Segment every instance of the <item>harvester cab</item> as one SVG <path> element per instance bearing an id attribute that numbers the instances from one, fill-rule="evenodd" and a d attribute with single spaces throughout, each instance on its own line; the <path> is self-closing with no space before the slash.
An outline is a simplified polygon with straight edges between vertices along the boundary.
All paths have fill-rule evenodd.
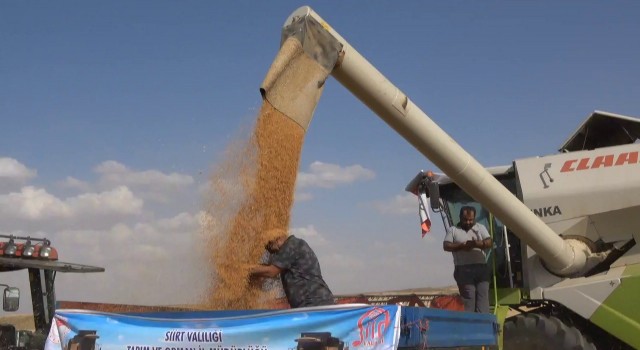
<path id="1" fill-rule="evenodd" d="M 25 350 L 42 349 L 54 315 L 56 301 L 54 284 L 57 272 L 72 273 L 104 272 L 105 268 L 58 261 L 58 250 L 52 246 L 50 241 L 45 238 L 23 237 L 11 235 L 0 235 L 0 239 L 5 240 L 0 243 L 0 272 L 26 270 L 28 274 L 34 329 L 21 329 L 14 324 L 0 324 L 0 349 Z M 3 294 L 3 311 L 8 312 L 14 312 L 18 311 L 21 299 L 21 294 L 19 288 L 0 283 L 4 287 Z"/>
<path id="2" fill-rule="evenodd" d="M 445 229 L 458 224 L 460 207 L 470 205 L 476 208 L 478 221 L 490 229 L 495 244 L 492 252 L 495 282 L 493 305 L 506 305 L 522 313 L 507 320 L 505 327 L 505 341 L 511 346 L 522 346 L 526 342 L 552 347 L 558 341 L 590 348 L 615 348 L 638 347 L 639 315 L 634 299 L 640 289 L 640 249 L 636 243 L 640 236 L 640 181 L 638 173 L 640 146 L 640 119 L 597 111 L 589 116 L 559 149 L 559 154 L 516 160 L 508 166 L 487 168 L 488 172 L 565 242 L 571 242 L 573 248 L 583 251 L 586 257 L 579 268 L 566 275 L 550 268 L 531 246 L 544 236 L 521 239 L 519 230 L 506 225 L 484 205 L 459 186 L 447 175 L 421 171 L 406 187 L 407 191 L 428 197 L 431 210 L 440 214 Z"/>

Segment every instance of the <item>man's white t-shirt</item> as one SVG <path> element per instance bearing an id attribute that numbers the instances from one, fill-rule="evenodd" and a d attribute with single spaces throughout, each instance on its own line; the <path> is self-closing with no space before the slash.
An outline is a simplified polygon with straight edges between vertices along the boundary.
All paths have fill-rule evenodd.
<path id="1" fill-rule="evenodd" d="M 476 222 L 468 231 L 466 231 L 456 226 L 451 227 L 448 231 L 444 239 L 445 242 L 462 243 L 472 240 L 481 241 L 491 237 L 490 236 L 485 226 Z M 454 265 L 485 264 L 486 262 L 486 255 L 485 251 L 479 248 L 474 248 L 468 251 L 462 250 L 452 252 L 454 261 Z"/>

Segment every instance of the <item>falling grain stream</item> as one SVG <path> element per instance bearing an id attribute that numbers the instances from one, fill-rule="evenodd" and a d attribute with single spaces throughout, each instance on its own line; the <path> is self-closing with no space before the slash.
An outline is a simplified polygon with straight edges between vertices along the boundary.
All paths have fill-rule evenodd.
<path id="1" fill-rule="evenodd" d="M 306 55 L 299 41 L 289 38 L 282 46 L 262 86 L 264 101 L 252 133 L 246 140 L 229 146 L 224 160 L 217 165 L 210 181 L 211 185 L 204 232 L 208 240 L 204 247 L 208 253 L 213 280 L 205 299 L 206 307 L 213 309 L 250 309 L 267 307 L 278 291 L 273 288 L 266 288 L 249 283 L 248 266 L 260 262 L 264 257 L 264 247 L 268 240 L 264 235 L 265 231 L 274 228 L 289 229 L 293 203 L 296 177 L 306 128 L 320 96 L 324 82 L 329 73 Z"/>

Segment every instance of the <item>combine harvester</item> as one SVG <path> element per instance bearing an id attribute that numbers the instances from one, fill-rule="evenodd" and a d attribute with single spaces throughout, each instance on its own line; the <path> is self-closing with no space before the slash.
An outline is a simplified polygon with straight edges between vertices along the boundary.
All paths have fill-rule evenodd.
<path id="1" fill-rule="evenodd" d="M 638 120 L 599 113 L 568 141 L 560 155 L 519 161 L 504 169 L 487 170 L 477 162 L 352 47 L 308 6 L 295 10 L 285 22 L 280 51 L 261 87 L 263 99 L 306 130 L 328 75 L 333 76 L 446 174 L 437 176 L 421 172 L 407 187 L 412 193 L 430 195 L 433 210 L 442 212 L 446 225 L 456 225 L 456 209 L 463 203 L 474 203 L 487 220 L 500 247 L 507 247 L 497 260 L 501 272 L 506 265 L 510 273 L 507 278 L 500 278 L 501 286 L 507 281 L 510 294 L 500 293 L 501 300 L 524 314 L 507 319 L 503 344 L 497 316 L 425 308 L 398 306 L 345 305 L 287 310 L 255 310 L 152 313 L 122 315 L 59 309 L 52 325 L 48 349 L 205 350 L 232 349 L 362 349 L 502 347 L 509 349 L 619 349 L 640 347 L 639 306 L 631 300 L 638 292 L 638 262 L 640 256 L 634 241 L 640 227 L 640 185 L 638 174 Z M 506 309 L 495 302 L 496 313 Z"/>
<path id="2" fill-rule="evenodd" d="M 504 343 L 507 349 L 640 349 L 640 304 L 634 299 L 640 294 L 640 248 L 635 244 L 640 234 L 640 142 L 640 119 L 597 111 L 590 115 L 560 148 L 560 154 L 515 160 L 511 165 L 484 170 L 464 153 L 452 153 L 455 162 L 450 168 L 440 164 L 447 175 L 420 171 L 405 189 L 428 200 L 432 210 L 440 213 L 446 228 L 458 224 L 460 207 L 470 205 L 476 208 L 478 221 L 489 227 L 494 240 L 493 261 L 494 272 L 493 303 L 496 310 L 516 309 L 520 313 L 504 322 Z"/>

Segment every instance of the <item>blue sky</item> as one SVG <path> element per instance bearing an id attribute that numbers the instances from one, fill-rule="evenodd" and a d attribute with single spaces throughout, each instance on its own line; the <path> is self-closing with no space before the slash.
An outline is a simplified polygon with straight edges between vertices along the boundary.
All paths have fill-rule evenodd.
<path id="1" fill-rule="evenodd" d="M 198 226 L 207 180 L 228 144 L 251 127 L 261 103 L 258 88 L 279 48 L 281 24 L 300 5 L 310 4 L 323 18 L 469 152 L 486 166 L 508 164 L 515 159 L 553 153 L 594 109 L 639 117 L 640 3 L 633 1 L 540 1 L 536 2 L 468 1 L 287 2 L 137 1 L 84 2 L 7 1 L 0 3 L 0 191 L 0 233 L 50 237 L 65 260 L 105 266 L 108 272 L 93 276 L 58 276 L 58 299 L 142 303 L 171 303 L 189 301 L 201 290 L 208 274 L 205 258 L 193 252 L 199 241 Z M 307 239 L 318 253 L 326 279 L 337 294 L 453 284 L 451 256 L 441 251 L 441 223 L 425 239 L 420 238 L 416 199 L 402 190 L 419 169 L 437 169 L 336 81 L 329 80 L 305 139 L 300 170 L 306 181 L 298 185 L 291 232 Z M 19 274 L 3 274 L 3 279 L 28 289 Z"/>

